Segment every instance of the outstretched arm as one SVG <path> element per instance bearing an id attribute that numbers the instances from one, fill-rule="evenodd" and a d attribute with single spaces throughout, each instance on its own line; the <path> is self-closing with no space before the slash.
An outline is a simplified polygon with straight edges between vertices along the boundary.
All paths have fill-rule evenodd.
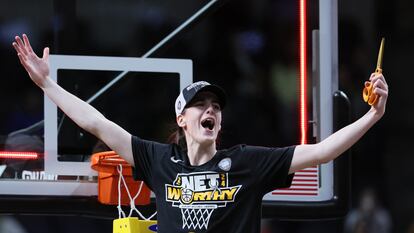
<path id="1" fill-rule="evenodd" d="M 116 124 L 106 118 L 98 111 L 93 107 L 72 94 L 68 92 L 61 87 L 49 77 L 49 48 L 45 48 L 43 52 L 43 57 L 39 58 L 32 50 L 28 37 L 23 33 L 23 40 L 18 36 L 15 37 L 16 42 L 13 42 L 13 46 L 17 52 L 17 54 L 21 63 L 28 73 L 33 82 L 42 89 L 47 96 L 69 117 L 79 126 L 97 137 L 131 164 L 134 164 L 132 155 L 131 136 L 128 132 Z"/>
<path id="2" fill-rule="evenodd" d="M 373 84 L 374 89 L 374 93 L 378 95 L 379 99 L 378 100 L 365 115 L 353 123 L 341 129 L 317 144 L 309 145 L 298 145 L 295 150 L 290 168 L 289 173 L 293 173 L 299 170 L 331 161 L 340 155 L 348 149 L 362 137 L 384 114 L 388 95 L 388 86 L 383 75 L 375 73 L 371 75 L 370 80 Z"/>

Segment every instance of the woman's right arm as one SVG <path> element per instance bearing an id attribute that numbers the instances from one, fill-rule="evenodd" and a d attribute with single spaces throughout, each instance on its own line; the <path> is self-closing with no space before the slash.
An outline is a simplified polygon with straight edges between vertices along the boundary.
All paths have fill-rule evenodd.
<path id="1" fill-rule="evenodd" d="M 113 122 L 104 117 L 102 114 L 93 107 L 72 94 L 68 92 L 61 87 L 49 77 L 49 48 L 45 48 L 43 52 L 43 57 L 39 58 L 33 51 L 27 36 L 23 33 L 23 40 L 18 36 L 15 37 L 16 42 L 13 42 L 13 46 L 17 52 L 17 54 L 21 63 L 28 73 L 33 82 L 36 83 L 53 102 L 69 117 L 80 127 L 99 138 L 101 140 L 113 150 L 115 151 L 129 163 L 133 165 L 134 162 L 132 154 L 131 135 L 125 130 Z"/>

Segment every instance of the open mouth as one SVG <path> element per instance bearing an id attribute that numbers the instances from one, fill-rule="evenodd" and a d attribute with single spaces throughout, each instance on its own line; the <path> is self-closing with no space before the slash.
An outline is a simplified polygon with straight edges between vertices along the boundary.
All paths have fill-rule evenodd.
<path id="1" fill-rule="evenodd" d="M 201 123 L 202 127 L 210 130 L 214 130 L 213 129 L 215 125 L 215 120 L 212 118 L 208 118 L 204 119 Z"/>

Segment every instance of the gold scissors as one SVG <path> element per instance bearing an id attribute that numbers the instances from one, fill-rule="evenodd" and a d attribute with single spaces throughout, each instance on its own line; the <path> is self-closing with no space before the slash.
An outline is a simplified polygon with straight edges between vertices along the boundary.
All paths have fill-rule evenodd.
<path id="1" fill-rule="evenodd" d="M 370 82 L 366 82 L 363 91 L 363 97 L 364 101 L 368 103 L 370 105 L 374 105 L 376 102 L 378 98 L 378 96 L 377 95 L 373 93 L 373 84 Z M 382 38 L 378 56 L 376 69 L 375 72 L 375 73 L 380 74 L 382 73 L 382 61 L 383 57 L 384 45 L 385 38 Z"/>

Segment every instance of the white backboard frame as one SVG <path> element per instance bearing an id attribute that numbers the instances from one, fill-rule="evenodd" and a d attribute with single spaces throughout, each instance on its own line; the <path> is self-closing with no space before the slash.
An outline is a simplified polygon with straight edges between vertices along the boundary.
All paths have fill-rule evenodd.
<path id="1" fill-rule="evenodd" d="M 83 56 L 61 55 L 50 55 L 50 70 L 51 78 L 58 82 L 58 69 L 71 70 L 118 71 L 145 72 L 172 73 L 179 73 L 180 90 L 186 86 L 192 84 L 192 61 L 187 59 L 165 59 L 143 58 L 121 57 L 84 56 Z M 58 160 L 57 107 L 45 94 L 44 98 L 45 120 L 45 172 L 51 174 L 84 176 L 97 175 L 96 171 L 92 170 L 90 166 L 90 162 L 62 162 Z"/>
<path id="2" fill-rule="evenodd" d="M 165 59 L 143 58 L 121 57 L 82 56 L 64 55 L 50 55 L 50 68 L 51 78 L 56 81 L 58 69 L 73 70 L 119 71 L 170 73 L 179 73 L 179 80 L 180 90 L 192 83 L 193 70 L 192 65 L 192 61 L 188 59 Z M 97 182 L 93 180 L 40 180 L 12 180 L 6 179 L 1 181 L 0 195 L 18 195 L 63 196 L 96 196 L 98 191 Z M 57 146 L 57 107 L 45 94 L 44 99 L 45 126 L 44 133 L 45 144 L 44 149 L 45 154 L 44 159 L 45 164 L 44 171 L 48 174 L 59 175 L 82 176 L 97 176 L 97 172 L 91 169 L 90 162 L 64 162 L 58 161 Z"/>

